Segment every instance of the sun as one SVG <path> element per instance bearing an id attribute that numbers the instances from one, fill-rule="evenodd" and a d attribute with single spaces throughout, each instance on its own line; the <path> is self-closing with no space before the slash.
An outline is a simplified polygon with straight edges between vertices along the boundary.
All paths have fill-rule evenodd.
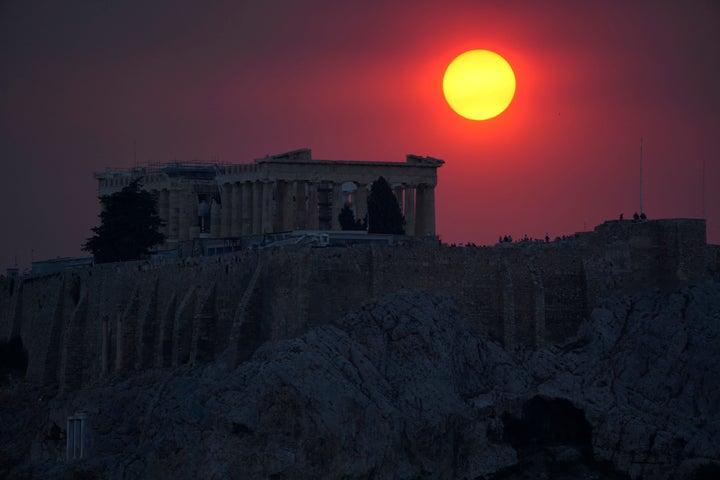
<path id="1" fill-rule="evenodd" d="M 443 91 L 447 102 L 456 113 L 471 120 L 485 120 L 495 117 L 504 111 L 510 104 L 514 96 L 516 85 L 515 75 L 509 63 L 501 56 L 494 52 L 487 50 L 471 50 L 457 56 L 448 66 L 443 77 Z"/>

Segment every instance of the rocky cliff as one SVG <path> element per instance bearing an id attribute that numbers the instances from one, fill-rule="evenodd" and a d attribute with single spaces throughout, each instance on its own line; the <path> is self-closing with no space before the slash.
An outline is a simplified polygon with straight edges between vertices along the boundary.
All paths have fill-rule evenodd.
<path id="1" fill-rule="evenodd" d="M 235 368 L 226 353 L 203 365 L 116 373 L 64 394 L 46 398 L 41 387 L 15 383 L 1 392 L 0 476 L 14 478 L 366 478 L 600 478 L 716 478 L 720 466 L 720 283 L 706 283 L 670 292 L 648 291 L 626 296 L 616 295 L 601 301 L 571 337 L 546 347 L 508 351 L 487 336 L 475 335 L 449 295 L 426 292 L 398 293 L 368 302 L 355 311 L 295 337 L 265 343 L 247 360 Z M 87 414 L 86 458 L 65 462 L 65 419 L 76 411 Z"/>

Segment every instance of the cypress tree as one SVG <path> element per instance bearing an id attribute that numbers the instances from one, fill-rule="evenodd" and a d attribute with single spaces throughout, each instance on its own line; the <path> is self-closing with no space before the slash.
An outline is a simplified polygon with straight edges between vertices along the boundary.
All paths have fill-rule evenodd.
<path id="1" fill-rule="evenodd" d="M 346 204 L 343 207 L 338 216 L 338 219 L 342 230 L 364 230 L 364 228 L 361 221 L 355 219 L 354 213 L 350 207 L 350 206 Z"/>
<path id="2" fill-rule="evenodd" d="M 405 234 L 404 229 L 405 220 L 397 200 L 390 187 L 387 181 L 381 176 L 373 183 L 371 192 L 368 196 L 367 204 L 369 228 L 369 233 L 377 233 L 401 235 Z"/>
<path id="3" fill-rule="evenodd" d="M 101 225 L 91 228 L 95 235 L 87 240 L 82 249 L 92 253 L 97 263 L 133 260 L 138 259 L 149 252 L 150 248 L 165 241 L 165 237 L 158 229 L 163 224 L 157 212 L 155 195 L 140 189 L 137 179 L 118 192 L 99 198 L 103 208 L 100 215 Z"/>

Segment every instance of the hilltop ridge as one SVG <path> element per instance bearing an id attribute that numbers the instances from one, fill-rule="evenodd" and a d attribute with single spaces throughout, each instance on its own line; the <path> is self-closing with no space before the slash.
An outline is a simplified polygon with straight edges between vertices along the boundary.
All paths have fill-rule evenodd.
<path id="1" fill-rule="evenodd" d="M 452 248 L 424 242 L 390 246 L 358 245 L 345 248 L 289 248 L 247 251 L 213 257 L 195 257 L 172 261 L 116 263 L 18 279 L 4 279 L 0 286 L 0 332 L 7 337 L 22 337 L 30 357 L 26 378 L 30 381 L 71 390 L 113 372 L 195 364 L 216 359 L 223 351 L 233 366 L 250 356 L 263 342 L 296 336 L 319 324 L 332 323 L 368 300 L 400 291 L 432 291 L 448 293 L 475 335 L 484 335 L 504 346 L 505 350 L 565 343 L 604 297 L 653 289 L 672 291 L 708 280 L 720 264 L 718 248 L 706 246 L 704 220 L 675 219 L 640 222 L 622 221 L 606 222 L 591 232 L 580 233 L 566 240 L 547 243 L 523 242 L 487 247 Z"/>

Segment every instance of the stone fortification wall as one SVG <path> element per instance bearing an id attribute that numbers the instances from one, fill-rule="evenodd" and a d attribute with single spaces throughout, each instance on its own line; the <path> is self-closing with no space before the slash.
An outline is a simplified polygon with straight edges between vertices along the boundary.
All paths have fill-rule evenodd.
<path id="1" fill-rule="evenodd" d="M 688 219 L 673 219 L 640 222 L 624 221 L 610 221 L 596 227 L 594 235 L 584 236 L 582 241 L 592 249 L 588 261 L 592 265 L 592 269 L 614 283 L 603 285 L 602 279 L 598 279 L 597 287 L 601 293 L 604 289 L 617 289 L 634 291 L 648 284 L 656 285 L 661 288 L 675 288 L 682 283 L 693 284 L 698 283 L 706 277 L 706 233 L 704 220 Z"/>
<path id="2" fill-rule="evenodd" d="M 715 275 L 716 279 L 720 279 L 720 245 L 708 245 L 706 252 L 706 268 L 710 271 Z"/>
<path id="3" fill-rule="evenodd" d="M 522 242 L 491 247 L 453 247 L 423 244 L 390 246 L 366 245 L 343 248 L 291 248 L 245 251 L 229 255 L 168 261 L 162 263 L 134 262 L 105 265 L 19 280 L 4 279 L 0 285 L 0 336 L 20 335 L 29 353 L 28 380 L 71 390 L 100 377 L 116 372 L 193 364 L 223 357 L 230 368 L 247 359 L 264 341 L 294 337 L 319 324 L 332 323 L 369 300 L 391 293 L 418 290 L 448 292 L 467 320 L 472 334 L 488 336 L 509 350 L 567 341 L 602 297 L 652 288 L 672 289 L 706 280 L 711 255 L 705 245 L 705 221 L 678 220 L 637 223 L 610 221 L 591 232 L 553 243 Z"/>

